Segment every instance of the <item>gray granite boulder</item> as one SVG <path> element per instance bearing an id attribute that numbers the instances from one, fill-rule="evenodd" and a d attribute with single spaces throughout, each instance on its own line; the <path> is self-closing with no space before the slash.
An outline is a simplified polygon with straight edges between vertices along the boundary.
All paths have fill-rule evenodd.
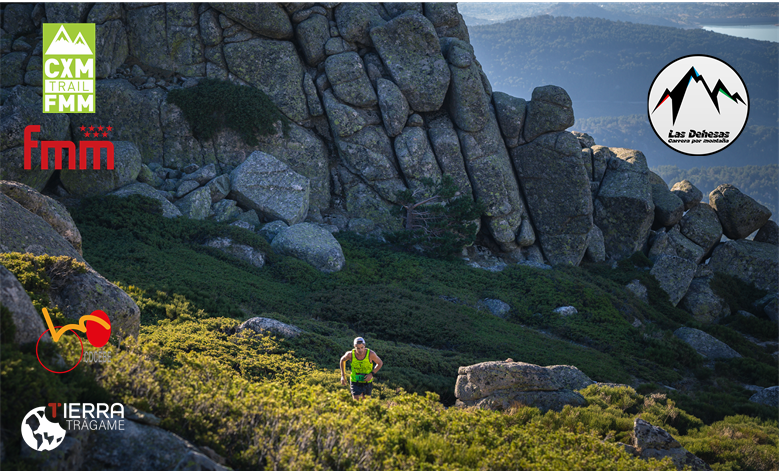
<path id="1" fill-rule="evenodd" d="M 386 132 L 389 137 L 394 137 L 398 135 L 402 132 L 408 117 L 409 111 L 409 106 L 405 97 L 398 87 L 391 81 L 381 78 L 377 79 L 378 102 L 382 115 L 382 119 Z"/>
<path id="2" fill-rule="evenodd" d="M 271 318 L 259 317 L 254 317 L 245 321 L 236 327 L 236 332 L 239 333 L 246 330 L 249 330 L 255 333 L 260 334 L 264 331 L 287 338 L 293 338 L 297 337 L 305 331 L 293 325 L 287 324 Z"/>
<path id="3" fill-rule="evenodd" d="M 330 39 L 329 22 L 325 16 L 317 14 L 313 14 L 307 19 L 300 23 L 296 27 L 296 37 L 301 48 L 306 61 L 310 66 L 315 67 L 326 58 L 325 45 Z"/>
<path id="4" fill-rule="evenodd" d="M 263 236 L 270 242 L 274 239 L 277 234 L 289 227 L 285 222 L 280 220 L 276 220 L 265 224 L 261 227 L 258 233 Z"/>
<path id="5" fill-rule="evenodd" d="M 709 264 L 715 272 L 721 272 L 738 278 L 747 283 L 753 284 L 762 290 L 775 291 L 779 285 L 779 253 L 776 246 L 771 244 L 744 240 L 727 241 L 717 246 L 713 252 Z"/>
<path id="6" fill-rule="evenodd" d="M 377 96 L 366 73 L 362 58 L 355 52 L 345 52 L 340 54 L 332 55 L 325 60 L 325 71 L 334 93 L 340 100 L 350 105 L 361 107 L 368 107 L 378 104 Z"/>
<path id="7" fill-rule="evenodd" d="M 700 355 L 709 359 L 725 359 L 743 357 L 723 342 L 700 330 L 686 327 L 682 327 L 674 331 L 674 335 L 692 347 Z"/>
<path id="8" fill-rule="evenodd" d="M 21 183 L 8 181 L 0 181 L 0 192 L 11 198 L 29 211 L 39 216 L 64 238 L 71 243 L 78 253 L 82 255 L 82 240 L 81 235 L 67 209 L 59 202 L 38 192 L 32 188 Z"/>
<path id="9" fill-rule="evenodd" d="M 479 301 L 477 306 L 480 308 L 484 308 L 494 315 L 500 318 L 507 318 L 509 313 L 511 309 L 510 305 L 498 299 L 484 299 Z"/>
<path id="10" fill-rule="evenodd" d="M 459 368 L 455 391 L 458 406 L 475 406 L 486 409 L 504 410 L 517 403 L 538 408 L 543 411 L 552 410 L 559 411 L 567 404 L 582 406 L 587 404 L 583 397 L 575 391 L 596 383 L 574 366 L 551 366 L 547 367 L 510 361 L 491 361 Z"/>
<path id="11" fill-rule="evenodd" d="M 269 219 L 281 219 L 290 224 L 294 224 L 304 220 L 308 212 L 310 187 L 309 179 L 293 171 L 285 164 L 271 155 L 260 151 L 255 151 L 239 166 L 230 173 L 231 185 L 230 198 L 239 202 L 242 206 L 251 209 Z"/>
<path id="12" fill-rule="evenodd" d="M 126 197 L 132 195 L 141 195 L 152 198 L 160 202 L 162 210 L 162 216 L 169 218 L 178 217 L 182 215 L 181 211 L 167 199 L 167 194 L 164 192 L 156 189 L 145 183 L 137 182 L 123 187 L 109 194 L 121 197 Z"/>
<path id="13" fill-rule="evenodd" d="M 232 239 L 225 237 L 221 237 L 209 241 L 204 244 L 208 247 L 214 248 L 245 261 L 256 267 L 263 267 L 265 263 L 265 254 L 257 249 L 247 245 L 235 243 Z"/>
<path id="14" fill-rule="evenodd" d="M 625 287 L 628 291 L 632 293 L 639 299 L 645 303 L 648 303 L 648 290 L 637 278 L 628 283 Z"/>
<path id="15" fill-rule="evenodd" d="M 210 189 L 202 187 L 189 193 L 179 200 L 175 202 L 175 206 L 181 211 L 182 215 L 188 218 L 198 220 L 203 220 L 211 216 L 211 205 L 212 205 Z"/>
<path id="16" fill-rule="evenodd" d="M 214 163 L 211 163 L 207 165 L 196 170 L 195 171 L 185 175 L 180 179 L 183 181 L 194 181 L 201 185 L 205 184 L 215 178 L 217 175 L 216 167 Z"/>
<path id="17" fill-rule="evenodd" d="M 287 14 L 279 4 L 271 3 L 210 3 L 211 6 L 233 20 L 243 25 L 250 30 L 268 38 L 279 39 L 291 39 L 293 36 L 293 30 L 292 25 Z"/>
<path id="18" fill-rule="evenodd" d="M 771 320 L 775 323 L 779 322 L 779 293 L 773 292 L 774 293 L 769 292 L 769 294 L 757 301 L 753 303 L 753 307 L 758 311 L 762 310 L 768 317 Z"/>
<path id="19" fill-rule="evenodd" d="M 221 222 L 232 222 L 244 212 L 238 206 L 236 201 L 228 199 L 224 199 L 210 205 L 210 214 L 213 218 L 214 221 Z M 251 226 L 250 225 L 247 221 L 247 226 Z"/>
<path id="20" fill-rule="evenodd" d="M 230 177 L 227 173 L 214 178 L 205 185 L 204 188 L 208 189 L 210 194 L 212 203 L 216 203 L 226 198 L 230 191 Z"/>
<path id="21" fill-rule="evenodd" d="M 655 208 L 655 216 L 653 224 L 653 228 L 666 227 L 671 227 L 680 221 L 684 213 L 684 202 L 676 195 L 670 191 L 664 181 L 650 170 L 649 174 L 652 191 L 652 197 Z"/>
<path id="22" fill-rule="evenodd" d="M 277 253 L 294 257 L 303 260 L 322 272 L 329 273 L 340 271 L 345 263 L 343 251 L 340 245 L 330 232 L 316 225 L 309 223 L 297 223 L 279 232 L 273 239 L 271 246 Z"/>
<path id="23" fill-rule="evenodd" d="M 499 124 L 507 147 L 512 148 L 525 142 L 522 136 L 522 131 L 525 123 L 525 119 L 527 104 L 526 100 L 514 97 L 502 92 L 493 92 L 492 99 Z"/>
<path id="24" fill-rule="evenodd" d="M 125 62 L 129 53 L 128 37 L 123 22 L 118 18 L 96 25 L 95 30 L 96 42 L 95 46 L 96 50 L 96 67 L 95 76 L 99 79 L 103 79 L 115 73 L 117 68 Z M 114 7 L 118 7 L 119 13 L 121 16 L 121 7 L 113 3 Z"/>
<path id="25" fill-rule="evenodd" d="M 707 471 L 712 470 L 704 461 L 688 451 L 664 429 L 654 426 L 639 418 L 635 418 L 631 447 L 640 458 L 646 460 L 653 459 L 660 460 L 669 457 L 678 470 L 684 470 L 688 468 L 695 471 Z"/>
<path id="26" fill-rule="evenodd" d="M 692 314 L 696 321 L 705 324 L 715 323 L 720 319 L 731 314 L 731 310 L 725 300 L 713 292 L 710 286 L 712 277 L 695 277 L 691 283 L 687 292 L 680 302 L 679 306 L 688 312 Z"/>
<path id="27" fill-rule="evenodd" d="M 599 262 L 604 262 L 606 258 L 606 254 L 604 238 L 602 231 L 595 225 L 593 225 L 589 235 L 587 248 L 585 252 L 585 255 L 589 261 L 598 263 Z"/>
<path id="28" fill-rule="evenodd" d="M 435 111 L 441 108 L 449 86 L 450 78 L 450 71 L 443 56 L 435 29 L 428 19 L 418 13 L 411 12 L 400 15 L 383 25 L 370 29 L 370 36 L 383 63 L 395 83 L 403 93 L 412 109 L 418 112 Z"/>
<path id="29" fill-rule="evenodd" d="M 745 238 L 765 224 L 771 216 L 771 211 L 730 184 L 722 184 L 709 194 L 709 203 L 716 212 L 722 225 L 724 235 L 733 240 Z"/>
<path id="30" fill-rule="evenodd" d="M 669 248 L 673 249 L 673 254 L 691 261 L 697 264 L 701 263 L 707 253 L 706 250 L 692 241 L 681 233 L 678 227 L 675 227 L 667 232 Z M 695 235 L 692 231 L 691 234 Z"/>
<path id="31" fill-rule="evenodd" d="M 406 127 L 400 135 L 395 138 L 394 145 L 395 152 L 402 172 L 411 190 L 415 190 L 422 186 L 421 179 L 430 178 L 436 183 L 440 182 L 442 174 L 424 129 L 417 127 Z"/>
<path id="32" fill-rule="evenodd" d="M 477 132 L 485 126 L 490 112 L 489 105 L 489 97 L 485 92 L 481 78 L 481 70 L 475 59 L 472 46 L 463 41 L 452 38 L 446 42 L 442 41 L 446 46 L 445 54 L 447 58 L 451 75 L 450 90 L 447 96 L 447 106 L 449 114 L 453 121 L 460 129 L 471 132 Z"/>
<path id="33" fill-rule="evenodd" d="M 635 252 L 642 249 L 648 238 L 654 216 L 654 205 L 648 175 L 648 169 L 644 155 L 639 151 L 620 148 L 610 148 L 607 163 L 608 167 L 603 177 L 597 197 L 594 202 L 593 223 L 600 228 L 603 233 L 607 257 L 619 260 L 630 256 Z M 603 150 L 593 148 L 594 154 L 603 154 Z"/>
<path id="34" fill-rule="evenodd" d="M 720 240 L 722 236 L 722 227 L 715 211 L 709 204 L 702 203 L 695 206 L 686 213 L 680 222 L 680 230 L 681 234 L 703 249 L 705 253 L 709 253 Z"/>
<path id="35" fill-rule="evenodd" d="M 74 248 L 72 244 L 53 229 L 51 225 L 39 216 L 31 212 L 5 194 L 0 193 L 0 215 L 2 215 L 2 224 L 0 224 L 0 252 L 19 252 L 23 253 L 30 252 L 36 255 L 48 254 L 52 256 L 69 256 L 81 262 L 85 262 L 81 254 Z"/>
<path id="36" fill-rule="evenodd" d="M 47 329 L 41 317 L 33 305 L 31 299 L 15 276 L 0 263 L 0 303 L 10 311 L 16 330 L 13 340 L 4 340 L 4 342 L 12 341 L 16 344 L 23 344 L 37 342 L 42 333 Z M 48 333 L 43 336 L 42 340 L 51 342 L 51 337 Z"/>
<path id="37" fill-rule="evenodd" d="M 339 33 L 344 40 L 352 43 L 356 43 L 362 46 L 367 47 L 374 46 L 369 33 L 374 28 L 385 24 L 386 22 L 370 4 L 364 3 L 345 3 L 337 6 L 334 10 L 334 14 Z"/>
<path id="38" fill-rule="evenodd" d="M 309 118 L 307 99 L 303 86 L 305 71 L 293 42 L 264 39 L 257 39 L 227 44 L 223 48 L 225 59 L 230 71 L 236 76 L 267 94 L 270 99 L 277 105 L 280 111 L 295 122 L 303 122 Z M 251 5 L 249 4 L 233 4 L 237 5 Z"/>
<path id="39" fill-rule="evenodd" d="M 779 386 L 773 386 L 764 389 L 756 393 L 750 397 L 749 401 L 766 405 L 775 408 L 779 408 Z"/>
<path id="40" fill-rule="evenodd" d="M 685 211 L 689 210 L 701 202 L 703 196 L 702 192 L 698 189 L 688 180 L 683 180 L 672 185 L 671 191 L 684 202 L 684 207 Z"/>
<path id="41" fill-rule="evenodd" d="M 779 245 L 779 226 L 774 221 L 770 220 L 763 225 L 754 237 L 754 241 L 766 243 L 771 244 L 777 246 Z"/>
<path id="42" fill-rule="evenodd" d="M 593 208 L 590 182 L 580 158 L 581 148 L 576 138 L 570 133 L 561 132 L 544 134 L 533 142 L 511 149 L 511 156 L 526 199 L 528 210 L 535 223 L 535 233 L 550 264 L 566 264 L 579 265 L 588 246 L 589 234 L 593 226 L 592 214 Z"/>
<path id="43" fill-rule="evenodd" d="M 696 263 L 680 257 L 674 256 L 662 255 L 654 264 L 650 272 L 650 274 L 656 278 L 659 283 L 661 288 L 668 294 L 670 301 L 675 307 L 686 293 L 694 277 L 697 267 Z"/>
<path id="44" fill-rule="evenodd" d="M 134 182 L 141 170 L 142 160 L 140 152 L 134 143 L 126 141 L 112 141 L 114 150 L 114 169 L 107 169 L 107 148 L 100 148 L 100 170 L 93 169 L 93 149 L 87 149 L 87 169 L 66 169 L 64 165 L 60 175 L 61 182 L 67 191 L 73 196 L 94 196 L 107 193 Z"/>
<path id="45" fill-rule="evenodd" d="M 565 90 L 560 87 L 551 85 L 534 88 L 531 100 L 527 105 L 527 116 L 524 129 L 524 139 L 529 142 L 542 134 L 555 131 L 562 131 L 574 124 L 574 115 L 571 98 Z"/>
<path id="46" fill-rule="evenodd" d="M 428 131 L 428 136 L 440 168 L 443 174 L 450 175 L 458 189 L 462 194 L 473 198 L 473 190 L 470 179 L 466 171 L 464 159 L 457 133 L 449 119 L 446 117 L 435 123 Z"/>

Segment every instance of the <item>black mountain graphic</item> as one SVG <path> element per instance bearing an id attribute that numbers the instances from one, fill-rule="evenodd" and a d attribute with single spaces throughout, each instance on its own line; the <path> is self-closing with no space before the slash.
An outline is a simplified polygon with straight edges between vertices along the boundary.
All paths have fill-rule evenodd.
<path id="1" fill-rule="evenodd" d="M 697 82 L 702 82 L 711 100 L 719 113 L 718 95 L 720 91 L 736 102 L 745 103 L 738 93 L 731 94 L 721 80 L 718 80 L 713 90 L 710 89 L 703 76 L 698 74 L 693 66 L 680 81 L 679 81 L 672 91 L 666 89 L 657 104 L 653 112 L 668 98 L 671 97 L 673 123 L 675 123 L 676 118 L 680 109 L 689 84 L 694 80 Z"/>

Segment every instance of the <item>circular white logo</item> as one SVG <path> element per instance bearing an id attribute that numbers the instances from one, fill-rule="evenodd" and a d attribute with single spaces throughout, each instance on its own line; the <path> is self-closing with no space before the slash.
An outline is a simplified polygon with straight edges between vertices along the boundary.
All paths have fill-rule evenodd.
<path id="1" fill-rule="evenodd" d="M 21 426 L 22 437 L 27 445 L 31 448 L 37 451 L 49 451 L 54 449 L 60 445 L 65 438 L 66 432 L 59 424 L 51 422 L 46 418 L 45 411 L 45 407 L 37 407 L 30 411 L 25 417 Z"/>
<path id="2" fill-rule="evenodd" d="M 701 156 L 716 153 L 733 143 L 743 130 L 747 121 L 750 105 L 746 86 L 738 73 L 726 63 L 712 56 L 692 55 L 677 59 L 665 66 L 653 81 L 648 94 L 648 117 L 655 133 L 666 145 L 683 154 Z"/>

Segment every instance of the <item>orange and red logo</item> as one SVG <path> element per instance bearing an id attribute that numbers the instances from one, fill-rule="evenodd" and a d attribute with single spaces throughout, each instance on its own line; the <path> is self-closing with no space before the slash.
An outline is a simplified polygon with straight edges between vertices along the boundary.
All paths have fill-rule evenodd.
<path id="1" fill-rule="evenodd" d="M 59 374 L 63 374 L 71 371 L 76 368 L 83 358 L 84 352 L 83 342 L 75 331 L 86 333 L 88 340 L 92 346 L 99 348 L 103 346 L 108 342 L 111 332 L 111 326 L 110 321 L 106 313 L 101 310 L 94 310 L 91 314 L 82 316 L 79 320 L 79 324 L 69 324 L 65 326 L 53 326 L 50 316 L 47 309 L 43 308 L 43 313 L 48 329 L 41 334 L 36 345 L 36 355 L 41 365 L 50 372 Z M 78 338 L 81 344 L 81 354 L 79 360 L 74 366 L 67 370 L 63 371 L 56 371 L 49 368 L 43 364 L 38 353 L 38 347 L 41 339 L 47 332 L 51 332 L 52 339 L 55 343 L 59 341 L 66 331 L 72 331 Z"/>

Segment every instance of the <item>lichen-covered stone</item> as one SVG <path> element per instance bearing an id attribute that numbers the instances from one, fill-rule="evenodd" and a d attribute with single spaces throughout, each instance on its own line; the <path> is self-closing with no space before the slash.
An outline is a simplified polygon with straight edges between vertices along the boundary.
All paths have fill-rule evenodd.
<path id="1" fill-rule="evenodd" d="M 764 290 L 775 291 L 779 285 L 779 252 L 775 246 L 771 244 L 746 240 L 727 241 L 717 246 L 713 252 L 709 264 L 715 272 L 721 272 L 738 278 L 747 283 L 753 283 L 758 288 Z"/>
<path id="2" fill-rule="evenodd" d="M 421 179 L 426 178 L 433 179 L 434 182 L 440 182 L 442 175 L 424 129 L 416 127 L 411 128 L 407 127 L 403 131 L 394 141 L 394 149 L 403 174 L 411 190 L 414 190 L 422 186 Z"/>
<path id="3" fill-rule="evenodd" d="M 13 52 L 3 55 L 0 59 L 0 86 L 5 87 L 13 87 L 24 83 L 24 71 L 23 64 L 29 54 L 23 52 Z"/>
<path id="4" fill-rule="evenodd" d="M 325 111 L 334 137 L 343 138 L 353 135 L 362 129 L 368 124 L 364 116 L 352 107 L 341 102 L 336 98 L 331 90 L 326 90 L 323 94 L 323 99 Z"/>
<path id="5" fill-rule="evenodd" d="M 667 232 L 668 238 L 668 246 L 673 250 L 673 254 L 691 261 L 697 264 L 702 262 L 706 254 L 704 248 L 696 244 L 681 233 L 678 227 L 675 227 Z"/>
<path id="6" fill-rule="evenodd" d="M 732 240 L 745 238 L 753 232 L 763 226 L 771 216 L 771 211 L 732 185 L 723 183 L 709 194 L 709 203 L 716 212 L 720 220 L 725 236 Z"/>
<path id="7" fill-rule="evenodd" d="M 440 109 L 449 87 L 450 72 L 445 59 L 441 53 L 441 48 L 433 25 L 421 13 L 404 13 L 381 26 L 371 28 L 370 34 L 377 51 L 393 80 L 403 93 L 412 109 L 418 112 L 434 111 Z"/>
<path id="8" fill-rule="evenodd" d="M 754 237 L 754 241 L 768 243 L 776 246 L 779 245 L 779 226 L 774 221 L 770 220 L 763 225 Z"/>
<path id="9" fill-rule="evenodd" d="M 542 134 L 555 131 L 562 131 L 574 124 L 574 117 L 571 99 L 567 92 L 560 87 L 552 85 L 534 88 L 531 100 L 527 105 L 527 116 L 524 129 L 524 139 L 529 142 Z"/>
<path id="10" fill-rule="evenodd" d="M 376 82 L 378 94 L 378 102 L 382 115 L 382 119 L 386 132 L 389 137 L 394 137 L 398 135 L 402 132 L 409 114 L 409 106 L 405 97 L 398 87 L 391 81 L 379 77 Z"/>
<path id="11" fill-rule="evenodd" d="M 13 340 L 16 345 L 36 342 L 47 329 L 24 288 L 14 275 L 0 263 L 0 296 L 3 306 L 9 309 L 16 331 Z M 42 341 L 51 342 L 51 336 L 47 333 L 43 336 Z"/>
<path id="12" fill-rule="evenodd" d="M 668 294 L 671 304 L 676 306 L 686 293 L 692 281 L 698 266 L 695 262 L 680 257 L 664 255 L 657 259 L 649 273 L 656 278 L 661 288 Z"/>
<path id="13" fill-rule="evenodd" d="M 685 211 L 689 210 L 701 202 L 703 196 L 702 192 L 698 189 L 688 180 L 683 180 L 672 185 L 671 192 L 673 193 L 681 199 L 684 203 L 684 207 Z"/>
<path id="14" fill-rule="evenodd" d="M 283 230 L 272 240 L 271 247 L 278 253 L 298 258 L 310 264 L 318 270 L 327 273 L 337 272 L 341 270 L 345 261 L 344 255 L 341 246 L 331 233 L 316 225 L 309 223 L 297 223 Z"/>
<path id="15" fill-rule="evenodd" d="M 712 277 L 696 277 L 692 281 L 688 290 L 678 306 L 692 314 L 696 321 L 705 324 L 710 324 L 715 323 L 720 319 L 731 314 L 731 310 L 725 300 L 713 292 L 710 286 Z"/>
<path id="16" fill-rule="evenodd" d="M 688 468 L 695 471 L 707 471 L 712 470 L 704 461 L 688 451 L 664 429 L 652 425 L 637 417 L 634 421 L 634 428 L 631 448 L 641 458 L 646 460 L 653 459 L 661 460 L 666 457 L 670 458 L 678 470 L 684 470 Z"/>
<path id="17" fill-rule="evenodd" d="M 253 39 L 247 41 L 227 44 L 223 47 L 224 55 L 230 71 L 236 76 L 266 93 L 284 114 L 294 121 L 299 122 L 305 121 L 309 116 L 306 96 L 303 89 L 304 69 L 296 50 L 295 46 L 292 42 L 262 39 Z"/>
<path id="18" fill-rule="evenodd" d="M 712 207 L 707 204 L 702 203 L 695 206 L 688 211 L 681 220 L 679 225 L 681 234 L 703 249 L 707 254 L 720 241 L 722 234 L 722 227 L 716 213 Z"/>
<path id="19" fill-rule="evenodd" d="M 59 202 L 47 196 L 41 194 L 34 189 L 21 183 L 9 181 L 0 181 L 0 192 L 11 198 L 29 211 L 39 216 L 64 238 L 71 243 L 78 253 L 82 255 L 82 240 L 80 232 L 66 208 Z"/>
<path id="20" fill-rule="evenodd" d="M 315 67 L 326 58 L 325 44 L 330 40 L 329 23 L 325 16 L 317 14 L 313 14 L 307 19 L 303 21 L 296 26 L 296 36 L 302 50 L 304 58 L 310 66 Z"/>
<path id="21" fill-rule="evenodd" d="M 708 359 L 726 359 L 742 357 L 740 354 L 721 341 L 706 333 L 697 329 L 685 327 L 680 327 L 674 333 L 675 336 L 691 346 L 699 354 Z"/>
<path id="22" fill-rule="evenodd" d="M 375 27 L 384 25 L 386 22 L 370 4 L 362 3 L 345 3 L 336 7 L 334 11 L 335 19 L 337 23 L 338 31 L 343 39 L 348 42 L 357 43 L 365 47 L 369 47 L 374 46 L 369 33 Z"/>
<path id="23" fill-rule="evenodd" d="M 528 210 L 534 221 L 536 233 L 547 258 L 552 265 L 564 263 L 578 265 L 583 258 L 588 245 L 588 237 L 593 225 L 592 216 L 593 210 L 589 179 L 580 158 L 581 148 L 575 137 L 569 133 L 547 133 L 534 141 L 511 150 L 511 156 L 526 198 Z"/>
<path id="24" fill-rule="evenodd" d="M 136 194 L 146 196 L 157 200 L 161 203 L 163 217 L 171 218 L 181 216 L 181 211 L 167 199 L 167 194 L 163 191 L 158 190 L 145 183 L 136 182 L 123 187 L 111 193 L 111 195 L 115 195 L 121 197 L 125 197 Z"/>
<path id="25" fill-rule="evenodd" d="M 599 227 L 593 224 L 592 228 L 589 235 L 587 248 L 585 254 L 586 257 L 592 262 L 604 262 L 606 258 L 605 244 L 603 234 Z"/>
<path id="26" fill-rule="evenodd" d="M 750 397 L 749 401 L 769 406 L 775 408 L 779 407 L 779 386 L 773 386 L 761 390 Z"/>
<path id="27" fill-rule="evenodd" d="M 511 148 L 524 143 L 522 132 L 524 126 L 527 104 L 526 100 L 514 97 L 502 92 L 493 92 L 492 99 L 500 128 L 503 134 L 507 147 Z"/>
<path id="28" fill-rule="evenodd" d="M 355 175 L 361 176 L 382 198 L 392 202 L 396 201 L 398 192 L 406 189 L 398 171 L 395 166 L 394 150 L 390 141 L 384 132 L 383 127 L 375 126 L 368 126 L 346 139 L 341 139 L 336 141 L 338 153 L 347 169 Z M 377 221 L 373 216 L 363 215 Z"/>
<path id="29" fill-rule="evenodd" d="M 653 223 L 653 228 L 670 227 L 679 222 L 684 214 L 684 202 L 676 195 L 670 191 L 664 181 L 650 170 L 649 174 L 652 193 L 652 197 L 655 208 L 655 215 Z"/>
<path id="30" fill-rule="evenodd" d="M 224 237 L 208 241 L 205 245 L 219 250 L 225 253 L 247 262 L 253 266 L 260 268 L 264 266 L 265 262 L 265 254 L 257 249 L 247 245 L 235 243 L 232 239 Z M 235 330 L 240 331 L 240 326 Z"/>
<path id="31" fill-rule="evenodd" d="M 207 189 L 202 187 L 189 193 L 175 203 L 176 207 L 181 211 L 182 215 L 194 220 L 203 220 L 207 218 L 211 215 L 211 194 L 209 189 Z"/>
<path id="32" fill-rule="evenodd" d="M 334 94 L 342 101 L 353 106 L 368 107 L 378 104 L 378 99 L 365 71 L 363 61 L 356 52 L 345 52 L 345 53 L 329 56 L 325 62 L 325 70 L 329 81 L 332 86 Z"/>
<path id="33" fill-rule="evenodd" d="M 123 22 L 117 19 L 96 25 L 95 29 L 96 41 L 96 69 L 95 74 L 96 78 L 101 79 L 105 78 L 115 73 L 117 68 L 124 63 L 129 53 L 128 39 Z"/>
<path id="34" fill-rule="evenodd" d="M 261 317 L 253 317 L 236 327 L 236 332 L 240 332 L 245 330 L 249 330 L 260 335 L 264 331 L 268 331 L 276 335 L 282 336 L 286 338 L 294 338 L 303 333 L 303 330 L 293 325 L 287 324 L 274 319 Z"/>
<path id="35" fill-rule="evenodd" d="M 608 167 L 601 183 L 597 198 L 594 202 L 594 222 L 603 232 L 607 257 L 619 260 L 625 258 L 642 249 L 648 238 L 654 216 L 654 208 L 648 176 L 648 169 L 644 155 L 639 151 L 620 148 L 610 148 L 613 157 L 609 156 Z M 595 146 L 593 156 L 605 152 Z"/>
<path id="36" fill-rule="evenodd" d="M 450 86 L 446 104 L 453 122 L 462 130 L 472 132 L 478 132 L 485 126 L 490 114 L 488 95 L 485 93 L 480 74 L 481 70 L 476 64 L 472 46 L 466 42 L 455 39 L 451 39 L 446 45 L 447 49 L 446 54 L 449 64 L 449 69 L 451 73 Z"/>
<path id="37" fill-rule="evenodd" d="M 86 150 L 87 169 L 72 169 L 63 167 L 60 176 L 61 181 L 66 190 L 72 195 L 79 196 L 95 196 L 109 192 L 129 184 L 135 181 L 141 169 L 142 158 L 138 149 L 132 142 L 124 141 L 112 141 L 114 152 L 114 169 L 107 169 L 107 148 L 100 148 L 99 170 L 93 169 L 93 149 Z"/>

